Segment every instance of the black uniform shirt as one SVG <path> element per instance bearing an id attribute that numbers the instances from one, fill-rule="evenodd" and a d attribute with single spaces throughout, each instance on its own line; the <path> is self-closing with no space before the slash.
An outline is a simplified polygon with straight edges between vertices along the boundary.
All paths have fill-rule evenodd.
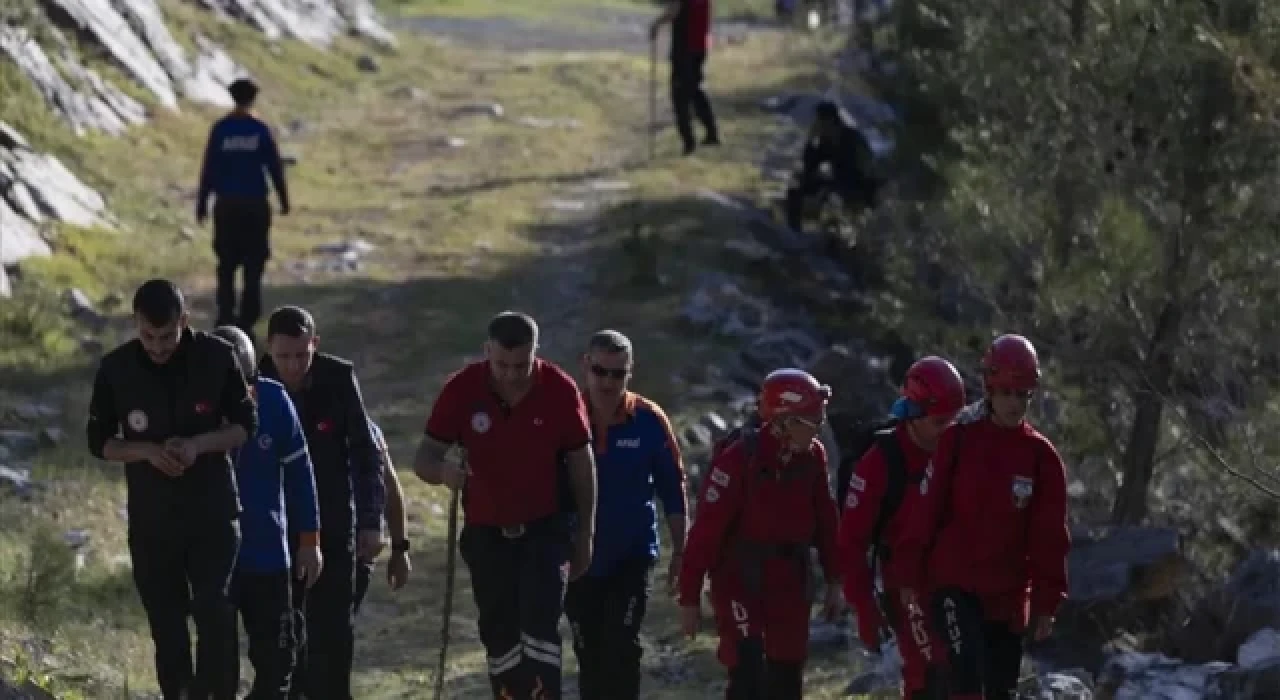
<path id="1" fill-rule="evenodd" d="M 128 341 L 104 356 L 98 367 L 90 403 L 87 430 L 89 452 L 102 459 L 106 441 L 115 436 L 127 441 L 161 443 L 173 437 L 192 437 L 217 430 L 227 423 L 240 424 L 250 437 L 256 433 L 257 412 L 231 345 L 219 337 L 187 328 L 170 360 L 161 366 L 150 360 L 139 340 Z M 232 461 L 228 453 L 204 453 L 179 477 L 169 477 L 145 460 L 126 464 L 129 523 L 235 517 L 240 510 Z"/>

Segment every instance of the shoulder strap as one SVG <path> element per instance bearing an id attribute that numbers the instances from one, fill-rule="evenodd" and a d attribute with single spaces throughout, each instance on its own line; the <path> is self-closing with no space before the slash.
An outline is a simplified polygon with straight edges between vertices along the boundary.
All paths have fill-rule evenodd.
<path id="1" fill-rule="evenodd" d="M 909 479 L 905 462 L 905 457 L 894 430 L 876 432 L 876 444 L 882 452 L 886 468 L 886 487 L 875 522 L 872 529 L 871 540 L 873 548 L 879 549 L 885 529 L 903 500 Z"/>

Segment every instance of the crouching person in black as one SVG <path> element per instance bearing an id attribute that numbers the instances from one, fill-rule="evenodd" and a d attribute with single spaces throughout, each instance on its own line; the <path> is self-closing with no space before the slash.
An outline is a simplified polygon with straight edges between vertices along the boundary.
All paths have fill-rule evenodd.
<path id="1" fill-rule="evenodd" d="M 268 354 L 260 363 L 260 374 L 283 383 L 300 416 L 314 468 L 319 507 L 323 569 L 318 580 L 309 590 L 300 584 L 294 587 L 294 604 L 304 621 L 298 632 L 299 655 L 291 696 L 317 700 L 351 700 L 352 663 L 354 650 L 354 614 L 357 559 L 374 560 L 382 547 L 381 521 L 385 503 L 382 460 L 371 431 L 356 375 L 350 362 L 317 350 L 319 337 L 313 315 L 297 306 L 285 306 L 274 311 L 268 319 L 267 336 Z M 297 540 L 297 532 L 290 522 L 291 539 Z"/>
<path id="2" fill-rule="evenodd" d="M 182 292 L 169 280 L 153 279 L 143 284 L 134 295 L 133 308 L 138 337 L 114 349 L 101 360 L 95 379 L 87 423 L 88 450 L 99 459 L 126 463 L 128 538 L 135 583 L 149 622 L 154 646 L 157 677 L 164 700 L 235 700 L 238 682 L 237 619 L 228 593 L 240 542 L 238 498 L 230 453 L 256 431 L 257 413 L 232 347 L 224 340 L 189 328 Z M 194 616 L 197 633 L 196 657 L 193 665 L 187 616 Z"/>
<path id="3" fill-rule="evenodd" d="M 848 205 L 870 209 L 875 207 L 881 183 L 873 174 L 874 155 L 867 140 L 854 123 L 851 116 L 832 101 L 825 100 L 816 106 L 814 117 L 802 156 L 802 166 L 786 194 L 786 214 L 788 226 L 797 231 L 803 231 L 805 205 L 809 199 L 827 192 L 839 194 Z M 829 167 L 829 174 L 823 174 L 823 165 Z"/>

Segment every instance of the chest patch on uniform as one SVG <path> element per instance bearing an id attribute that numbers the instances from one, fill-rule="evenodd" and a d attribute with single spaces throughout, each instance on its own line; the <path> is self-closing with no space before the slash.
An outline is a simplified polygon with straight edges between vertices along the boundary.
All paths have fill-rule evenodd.
<path id="1" fill-rule="evenodd" d="M 710 478 L 712 482 L 722 487 L 728 487 L 730 480 L 730 476 L 719 468 L 714 468 L 710 474 Z"/>
<path id="2" fill-rule="evenodd" d="M 470 425 L 473 431 L 480 434 L 486 433 L 490 428 L 492 424 L 491 420 L 487 413 L 481 411 L 473 414 L 470 421 Z"/>
<path id="3" fill-rule="evenodd" d="M 714 486 L 710 486 L 707 490 L 705 494 L 705 501 L 713 503 L 719 500 L 720 494 L 719 490 Z"/>
<path id="4" fill-rule="evenodd" d="M 257 443 L 261 450 L 269 450 L 272 445 L 272 437 L 268 434 L 264 433 L 259 435 Z"/>
<path id="5" fill-rule="evenodd" d="M 616 446 L 622 448 L 640 448 L 640 438 L 634 438 L 618 439 L 616 442 Z"/>
<path id="6" fill-rule="evenodd" d="M 333 422 L 328 419 L 322 419 L 317 422 L 316 428 L 318 432 L 325 433 L 330 432 L 334 426 Z"/>
<path id="7" fill-rule="evenodd" d="M 130 428 L 136 432 L 142 432 L 146 430 L 149 425 L 149 419 L 146 413 L 141 410 L 133 410 L 127 416 L 127 422 Z"/>
<path id="8" fill-rule="evenodd" d="M 1033 481 L 1031 478 L 1022 476 L 1014 476 L 1012 483 L 1012 494 L 1015 507 L 1019 509 L 1026 508 L 1033 493 Z"/>
<path id="9" fill-rule="evenodd" d="M 857 491 L 864 491 L 866 487 L 866 481 L 855 473 L 851 475 L 849 482 L 849 489 Z"/>
<path id="10" fill-rule="evenodd" d="M 847 494 L 845 502 L 845 509 L 856 509 L 860 502 L 858 494 L 856 491 L 851 489 Z"/>
<path id="11" fill-rule="evenodd" d="M 196 402 L 194 405 L 194 410 L 197 415 L 205 415 L 211 412 L 212 408 L 212 403 L 202 400 Z"/>

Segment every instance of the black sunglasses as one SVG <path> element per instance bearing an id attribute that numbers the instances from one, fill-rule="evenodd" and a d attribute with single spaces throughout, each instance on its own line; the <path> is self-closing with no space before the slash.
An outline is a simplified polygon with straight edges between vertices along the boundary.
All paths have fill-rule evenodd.
<path id="1" fill-rule="evenodd" d="M 622 368 L 618 369 L 608 368 L 594 364 L 589 367 L 591 371 L 596 377 L 616 379 L 619 380 L 624 379 L 628 376 L 630 372 L 629 368 Z"/>

